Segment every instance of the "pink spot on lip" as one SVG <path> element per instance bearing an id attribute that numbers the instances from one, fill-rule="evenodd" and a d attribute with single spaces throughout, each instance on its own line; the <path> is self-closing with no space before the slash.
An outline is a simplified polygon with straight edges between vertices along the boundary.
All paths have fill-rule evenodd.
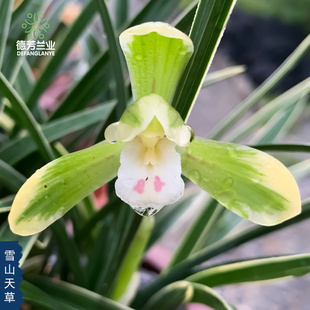
<path id="1" fill-rule="evenodd" d="M 141 180 L 138 180 L 137 184 L 133 187 L 133 190 L 140 194 L 142 194 L 144 191 L 145 181 L 143 179 L 139 179 Z"/>
<path id="2" fill-rule="evenodd" d="M 165 184 L 166 183 L 161 181 L 159 176 L 155 176 L 154 187 L 155 187 L 155 191 L 157 192 L 161 192 L 162 188 Z"/>

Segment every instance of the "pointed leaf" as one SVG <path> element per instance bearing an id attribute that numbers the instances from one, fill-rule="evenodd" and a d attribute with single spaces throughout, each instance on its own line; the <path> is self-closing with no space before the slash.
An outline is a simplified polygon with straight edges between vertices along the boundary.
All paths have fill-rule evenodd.
<path id="1" fill-rule="evenodd" d="M 38 29 L 34 29 L 34 37 L 37 39 L 39 35 L 39 33 Z"/>
<path id="2" fill-rule="evenodd" d="M 40 22 L 40 24 L 44 24 L 47 20 L 48 19 L 42 19 Z"/>
<path id="3" fill-rule="evenodd" d="M 133 310 L 133 309 L 123 305 L 115 302 L 105 297 L 79 286 L 47 277 L 39 276 L 29 278 L 30 282 L 35 285 L 58 302 L 61 302 L 68 306 L 68 309 L 85 310 L 97 310 L 101 309 L 108 310 Z M 36 298 L 40 301 L 40 295 Z"/>
<path id="4" fill-rule="evenodd" d="M 119 269 L 118 274 L 116 286 L 112 295 L 112 300 L 119 300 L 125 293 L 134 273 L 136 272 L 143 257 L 144 251 L 150 236 L 150 234 L 154 225 L 154 217 L 145 217 L 142 221 L 127 252 L 123 262 Z"/>
<path id="5" fill-rule="evenodd" d="M 55 160 L 36 171 L 36 173 L 30 177 L 17 194 L 12 206 L 9 218 L 10 227 L 14 233 L 21 235 L 29 235 L 41 231 L 62 216 L 68 211 L 77 203 L 92 192 L 116 176 L 119 166 L 119 159 L 120 153 L 124 145 L 121 143 L 110 144 L 105 141 L 87 149 L 64 156 Z"/>
<path id="6" fill-rule="evenodd" d="M 37 13 L 35 13 L 33 19 L 36 24 L 38 21 L 38 17 Z"/>
<path id="7" fill-rule="evenodd" d="M 279 257 L 273 257 L 260 259 L 256 259 L 223 265 L 217 267 L 209 268 L 203 271 L 197 273 L 186 279 L 189 281 L 199 283 L 210 286 L 218 286 L 236 283 L 267 280 L 290 276 L 301 276 L 310 272 L 310 254 L 301 254 L 299 255 L 291 255 Z"/>
<path id="8" fill-rule="evenodd" d="M 79 112 L 73 113 L 68 116 L 59 119 L 42 125 L 42 131 L 48 141 L 51 142 L 73 132 L 77 131 L 101 121 L 105 121 L 115 105 L 115 102 L 107 102 L 90 109 Z M 0 158 L 12 166 L 36 150 L 37 146 L 29 135 L 11 141 L 11 142 L 4 145 L 0 150 Z"/>
<path id="9" fill-rule="evenodd" d="M 0 94 L 4 95 L 11 103 L 12 109 L 18 117 L 18 119 L 29 132 L 32 136 L 34 141 L 36 142 L 41 153 L 46 160 L 50 160 L 53 158 L 53 154 L 49 144 L 44 135 L 39 124 L 37 122 L 22 99 L 13 87 L 0 71 Z"/>
<path id="10" fill-rule="evenodd" d="M 3 59 L 6 45 L 10 26 L 10 24 L 14 2 L 13 0 L 8 0 L 6 1 L 1 1 L 0 4 L 0 70 L 1 68 Z"/>
<path id="11" fill-rule="evenodd" d="M 37 287 L 28 282 L 24 280 L 20 283 L 20 288 L 23 294 L 23 298 L 28 304 L 39 307 L 39 309 L 44 310 L 52 310 L 56 309 L 61 310 L 72 310 L 76 308 L 71 307 L 66 304 L 63 304 L 50 296 Z"/>
<path id="12" fill-rule="evenodd" d="M 26 180 L 26 178 L 18 171 L 0 159 L 0 184 L 5 186 L 6 188 L 11 190 L 15 192 L 19 189 Z"/>
<path id="13" fill-rule="evenodd" d="M 32 20 L 27 18 L 26 20 L 25 18 L 26 23 L 30 25 L 34 25 L 35 24 Z"/>
<path id="14" fill-rule="evenodd" d="M 25 33 L 28 33 L 32 31 L 33 27 L 34 26 L 29 26 L 25 31 Z"/>
<path id="15" fill-rule="evenodd" d="M 126 108 L 127 104 L 127 91 L 125 85 L 124 71 L 123 64 L 120 47 L 118 42 L 116 38 L 114 27 L 111 21 L 110 15 L 104 0 L 97 0 L 97 5 L 102 22 L 104 28 L 106 33 L 109 47 L 109 51 L 108 52 L 110 56 L 111 62 L 112 73 L 115 77 L 118 105 L 116 106 L 117 116 L 120 117 Z"/>
<path id="16" fill-rule="evenodd" d="M 210 86 L 216 83 L 229 78 L 232 77 L 233 77 L 246 71 L 246 67 L 241 65 L 237 66 L 234 66 L 223 69 L 207 74 L 204 81 L 202 85 L 202 88 Z"/>
<path id="17" fill-rule="evenodd" d="M 196 283 L 191 283 L 191 284 L 194 289 L 194 294 L 191 301 L 193 303 L 198 303 L 206 305 L 211 307 L 216 310 L 232 310 L 232 309 L 222 297 L 214 290 L 204 285 L 203 285 Z"/>
<path id="18" fill-rule="evenodd" d="M 49 84 L 52 78 L 53 78 L 62 62 L 65 58 L 75 42 L 95 14 L 96 5 L 94 1 L 90 1 L 84 8 L 83 10 L 72 26 L 67 30 L 62 40 L 57 47 L 57 52 L 54 57 L 51 57 L 49 61 L 44 70 L 35 84 L 33 89 L 27 101 L 27 107 L 33 108 L 36 104 L 39 97 Z"/>
<path id="19" fill-rule="evenodd" d="M 165 23 L 159 22 L 152 22 L 129 28 L 120 35 L 120 41 L 129 69 L 131 79 L 134 101 L 138 100 L 143 97 L 154 93 L 159 95 L 164 98 L 167 102 L 171 103 L 178 81 L 187 63 L 193 52 L 193 45 L 191 41 L 185 34 Z"/>
<path id="20" fill-rule="evenodd" d="M 235 0 L 201 0 L 199 3 L 192 26 L 190 34 L 190 38 L 192 39 L 195 49 L 193 56 L 190 61 L 183 74 L 174 96 L 172 105 L 180 114 L 183 119 L 187 118 L 197 96 L 204 79 L 204 77 L 211 63 L 230 14 L 235 3 Z"/>
<path id="21" fill-rule="evenodd" d="M 309 218 L 310 216 L 310 199 L 303 204 L 303 212 L 298 216 L 276 226 L 267 227 L 257 225 L 239 233 L 238 235 L 234 234 L 227 237 L 214 243 L 181 262 L 170 270 L 160 275 L 157 280 L 152 283 L 147 287 L 138 292 L 132 304 L 136 308 L 140 307 L 143 304 L 154 294 L 169 283 L 183 279 L 195 273 L 194 267 L 197 266 L 210 259 L 225 252 L 254 239 L 300 222 Z"/>
<path id="22" fill-rule="evenodd" d="M 193 288 L 189 282 L 185 281 L 179 281 L 168 285 L 160 290 L 149 299 L 141 310 L 159 310 L 157 309 L 166 310 L 174 309 L 179 306 L 190 302 L 192 298 L 194 292 Z"/>
<path id="23" fill-rule="evenodd" d="M 150 298 L 141 310 L 155 310 L 159 309 L 164 310 L 169 310 L 174 309 L 184 304 L 193 303 L 198 303 L 206 305 L 211 307 L 217 310 L 231 310 L 231 308 L 222 298 L 219 294 L 212 289 L 203 285 L 197 283 L 193 283 L 186 281 L 178 281 L 166 286 L 159 291 Z"/>
<path id="24" fill-rule="evenodd" d="M 226 117 L 208 134 L 208 138 L 213 139 L 218 139 L 228 131 L 249 109 L 257 102 L 261 99 L 281 81 L 285 77 L 287 73 L 293 69 L 301 58 L 306 54 L 310 47 L 310 35 L 308 35 L 300 45 L 296 49 L 270 77 L 261 85 L 257 88 L 242 102 Z"/>
<path id="25" fill-rule="evenodd" d="M 272 144 L 256 145 L 250 146 L 254 148 L 255 148 L 259 150 L 266 151 L 285 152 L 310 152 L 310 145 L 309 143 L 306 143 L 302 144 Z"/>
<path id="26" fill-rule="evenodd" d="M 268 226 L 280 223 L 300 213 L 301 209 L 301 204 L 299 191 L 295 180 L 288 170 L 278 160 L 267 154 L 248 147 L 235 144 L 225 143 L 208 140 L 196 139 L 186 148 L 181 151 L 182 161 L 182 173 L 209 193 L 225 207 L 242 217 L 259 224 Z"/>

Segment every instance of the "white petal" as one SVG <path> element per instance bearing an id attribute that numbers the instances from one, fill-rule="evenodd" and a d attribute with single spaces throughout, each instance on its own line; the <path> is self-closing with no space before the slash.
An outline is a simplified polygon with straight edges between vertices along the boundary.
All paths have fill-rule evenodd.
<path id="1" fill-rule="evenodd" d="M 157 213 L 163 206 L 176 202 L 184 194 L 184 183 L 181 177 L 181 166 L 180 155 L 175 151 L 176 144 L 165 138 L 159 142 L 156 149 L 157 161 L 155 165 L 145 164 L 145 148 L 141 142 L 140 138 L 137 138 L 129 142 L 122 152 L 120 160 L 121 164 L 118 173 L 118 178 L 115 185 L 116 189 L 116 193 L 121 199 L 132 207 L 138 213 L 144 215 L 149 215 Z"/>
<path id="2" fill-rule="evenodd" d="M 106 129 L 104 135 L 106 140 L 111 143 L 119 140 L 119 136 L 118 131 L 119 122 L 117 122 L 110 124 Z"/>
<path id="3" fill-rule="evenodd" d="M 139 134 L 145 130 L 155 116 L 162 126 L 168 139 L 180 146 L 185 146 L 189 144 L 191 137 L 191 130 L 185 124 L 177 111 L 160 96 L 155 94 L 151 94 L 142 98 L 138 101 L 134 103 L 126 109 L 120 120 L 118 128 L 118 137 L 120 141 L 127 142 L 132 140 Z"/>

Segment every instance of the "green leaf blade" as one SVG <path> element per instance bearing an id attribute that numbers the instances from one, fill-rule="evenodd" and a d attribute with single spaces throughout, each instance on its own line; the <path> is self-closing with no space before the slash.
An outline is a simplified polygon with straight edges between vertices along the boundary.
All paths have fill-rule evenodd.
<path id="1" fill-rule="evenodd" d="M 300 254 L 298 255 L 291 255 L 279 257 L 274 257 L 250 260 L 247 261 L 221 265 L 221 266 L 206 269 L 191 276 L 186 280 L 214 287 L 215 286 L 247 282 L 267 280 L 290 276 L 302 276 L 310 272 L 310 254 Z"/>
<path id="2" fill-rule="evenodd" d="M 54 156 L 50 146 L 40 127 L 22 99 L 2 73 L 0 71 L 0 91 L 10 102 L 12 106 L 13 111 L 17 114 L 21 122 L 29 132 L 32 135 L 33 139 L 37 144 L 39 150 L 44 158 L 48 161 L 54 158 Z"/>
<path id="3" fill-rule="evenodd" d="M 305 39 L 296 49 L 285 61 L 263 84 L 254 91 L 242 102 L 222 121 L 208 134 L 208 138 L 213 139 L 218 139 L 226 133 L 253 105 L 261 99 L 281 81 L 285 77 L 288 72 L 292 70 L 304 54 L 309 50 L 310 46 L 310 34 Z"/>
<path id="4" fill-rule="evenodd" d="M 117 279 L 117 283 L 112 295 L 112 300 L 118 300 L 124 295 L 129 284 L 134 274 L 137 270 L 140 263 L 143 257 L 145 247 L 146 247 L 149 237 L 154 225 L 154 221 L 153 217 L 147 217 L 142 220 L 140 225 L 137 231 L 127 252 L 121 267 L 120 267 Z"/>
<path id="5" fill-rule="evenodd" d="M 125 85 L 124 76 L 123 63 L 119 44 L 116 38 L 114 27 L 111 20 L 107 7 L 104 0 L 96 0 L 99 11 L 104 28 L 107 35 L 107 39 L 109 44 L 109 50 L 108 52 L 110 56 L 112 68 L 112 71 L 115 76 L 116 85 L 117 91 L 118 104 L 116 108 L 119 117 L 121 116 L 127 105 L 127 91 Z"/>
<path id="6" fill-rule="evenodd" d="M 70 115 L 42 125 L 42 130 L 48 141 L 52 142 L 63 137 L 68 134 L 83 129 L 88 126 L 95 124 L 100 121 L 105 121 L 115 105 L 115 102 L 107 102 L 91 109 L 84 111 L 74 113 Z M 29 136 L 17 139 L 11 141 L 0 148 L 0 158 L 12 166 L 36 150 L 37 146 Z"/>
<path id="7" fill-rule="evenodd" d="M 12 14 L 12 12 L 14 1 L 10 0 L 6 0 L 8 1 L 1 1 L 0 6 L 0 70 L 1 70 L 3 58 L 4 58 L 5 49 L 8 36 L 9 32 L 10 23 Z"/>
<path id="8" fill-rule="evenodd" d="M 190 35 L 194 45 L 194 53 L 183 75 L 175 93 L 172 104 L 179 113 L 183 119 L 187 119 L 188 116 L 200 89 L 204 79 L 204 77 L 210 65 L 214 55 L 229 16 L 235 3 L 235 0 L 200 0 L 192 27 Z"/>

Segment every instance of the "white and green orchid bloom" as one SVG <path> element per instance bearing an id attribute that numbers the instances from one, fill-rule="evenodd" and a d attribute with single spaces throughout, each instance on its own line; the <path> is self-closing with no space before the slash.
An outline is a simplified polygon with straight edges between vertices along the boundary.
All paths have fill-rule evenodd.
<path id="1" fill-rule="evenodd" d="M 193 51 L 193 44 L 185 34 L 167 24 L 158 22 L 151 22 L 130 28 L 121 34 L 120 41 L 128 66 L 132 84 L 133 102 L 126 110 L 118 122 L 110 125 L 105 131 L 105 141 L 87 149 L 58 158 L 40 169 L 28 179 L 17 194 L 9 216 L 10 227 L 15 234 L 30 235 L 41 231 L 62 216 L 78 202 L 93 191 L 117 176 L 115 187 L 117 195 L 138 213 L 144 216 L 155 214 L 164 206 L 176 202 L 184 193 L 184 183 L 180 175 L 182 174 L 198 185 L 231 211 L 242 217 L 262 225 L 276 225 L 300 213 L 301 209 L 300 195 L 296 182 L 288 170 L 278 160 L 263 152 L 244 146 L 207 140 L 193 137 L 192 131 L 184 122 L 171 103 L 178 81 Z"/>

